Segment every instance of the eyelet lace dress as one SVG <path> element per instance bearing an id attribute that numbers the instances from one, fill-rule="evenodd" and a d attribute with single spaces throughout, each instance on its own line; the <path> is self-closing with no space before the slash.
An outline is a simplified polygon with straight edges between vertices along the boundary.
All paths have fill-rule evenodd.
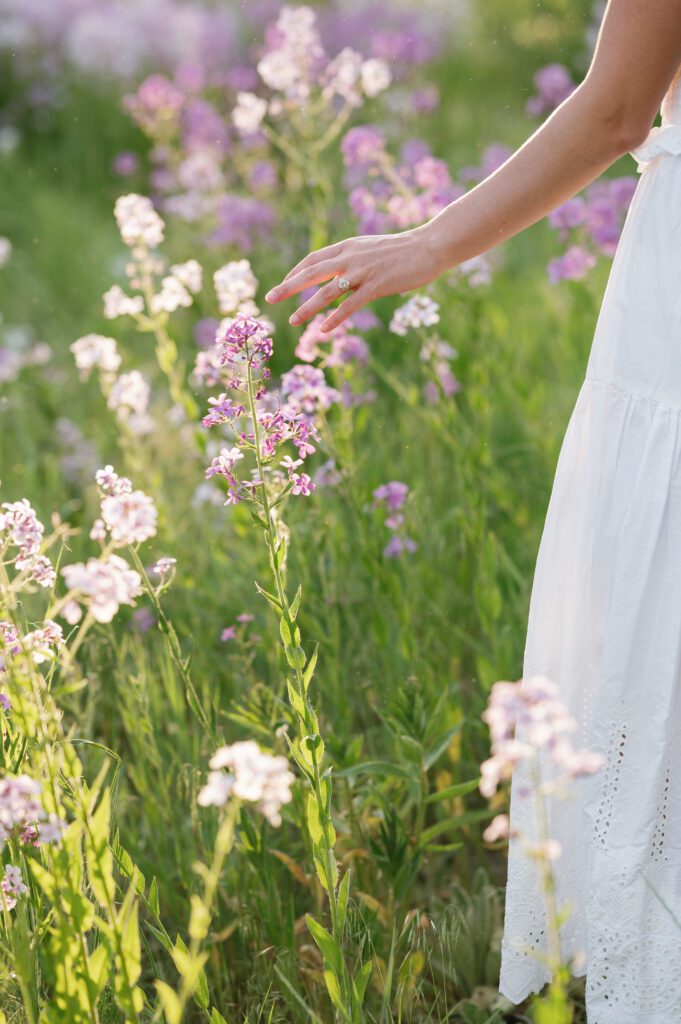
<path id="1" fill-rule="evenodd" d="M 576 976 L 584 974 L 588 1024 L 681 1024 L 681 68 L 662 101 L 662 121 L 633 152 L 640 174 L 608 279 L 585 375 L 561 447 L 535 569 L 524 657 L 523 678 L 539 673 L 554 680 L 578 726 L 572 743 L 603 754 L 607 761 L 597 773 L 573 780 L 569 798 L 547 797 L 548 833 L 561 844 L 562 854 L 552 862 L 558 907 L 568 903 L 573 910 L 561 928 L 561 951 Z M 499 989 L 516 1005 L 551 979 L 545 964 L 529 951 L 547 954 L 547 929 L 537 866 L 523 854 L 519 837 L 510 836 Z M 520 763 L 511 778 L 510 827 L 522 830 L 528 842 L 537 841 L 527 770 Z"/>

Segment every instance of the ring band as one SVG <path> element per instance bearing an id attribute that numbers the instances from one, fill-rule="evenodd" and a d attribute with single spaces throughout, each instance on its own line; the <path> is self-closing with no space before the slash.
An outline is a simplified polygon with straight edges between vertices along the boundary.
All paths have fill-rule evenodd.
<path id="1" fill-rule="evenodd" d="M 350 283 L 348 279 L 343 276 L 337 277 L 338 286 L 341 291 L 347 291 L 350 287 Z"/>

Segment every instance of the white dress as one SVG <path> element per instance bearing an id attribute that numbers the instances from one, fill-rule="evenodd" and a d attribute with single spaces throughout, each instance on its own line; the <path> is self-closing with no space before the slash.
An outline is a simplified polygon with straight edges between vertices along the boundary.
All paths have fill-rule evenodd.
<path id="1" fill-rule="evenodd" d="M 540 674 L 555 680 L 579 730 L 570 735 L 575 746 L 603 753 L 607 763 L 598 773 L 572 781 L 570 799 L 548 798 L 549 835 L 560 842 L 563 852 L 553 864 L 559 906 L 568 900 L 574 910 L 561 930 L 563 959 L 582 956 L 572 973 L 586 976 L 587 1024 L 681 1024 L 681 68 L 662 101 L 662 122 L 633 153 L 640 175 L 611 269 L 582 386 L 562 444 L 538 555 L 530 604 L 522 677 Z M 499 990 L 516 1005 L 551 978 L 545 966 L 525 950 L 547 951 L 543 900 L 535 865 L 522 854 L 519 840 L 510 838 Z M 530 801 L 520 794 L 527 777 L 521 763 L 513 773 L 510 804 L 511 824 L 536 841 Z"/>

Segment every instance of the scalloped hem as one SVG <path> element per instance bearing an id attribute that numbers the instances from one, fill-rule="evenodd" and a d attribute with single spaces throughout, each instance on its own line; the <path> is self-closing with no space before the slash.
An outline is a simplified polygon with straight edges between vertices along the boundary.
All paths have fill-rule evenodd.
<path id="1" fill-rule="evenodd" d="M 662 155 L 681 155 L 681 125 L 667 123 L 653 127 L 642 144 L 629 152 L 638 161 L 637 172 L 641 173 L 651 161 Z"/>
<path id="2" fill-rule="evenodd" d="M 540 974 L 536 973 L 531 977 L 517 985 L 507 984 L 506 979 L 500 975 L 497 987 L 500 994 L 510 1002 L 513 1006 L 517 1007 L 524 1003 L 530 995 L 538 995 L 551 980 L 551 976 L 547 970 L 540 968 Z M 570 970 L 571 979 L 585 978 L 589 964 L 585 964 L 581 970 Z"/>

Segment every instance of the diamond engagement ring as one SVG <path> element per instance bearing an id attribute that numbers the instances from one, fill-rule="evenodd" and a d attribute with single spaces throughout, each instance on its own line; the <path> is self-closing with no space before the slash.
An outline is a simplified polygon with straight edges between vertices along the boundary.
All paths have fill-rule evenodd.
<path id="1" fill-rule="evenodd" d="M 338 286 L 340 290 L 345 291 L 349 290 L 350 286 L 350 282 L 346 277 L 340 276 L 337 280 Z"/>

